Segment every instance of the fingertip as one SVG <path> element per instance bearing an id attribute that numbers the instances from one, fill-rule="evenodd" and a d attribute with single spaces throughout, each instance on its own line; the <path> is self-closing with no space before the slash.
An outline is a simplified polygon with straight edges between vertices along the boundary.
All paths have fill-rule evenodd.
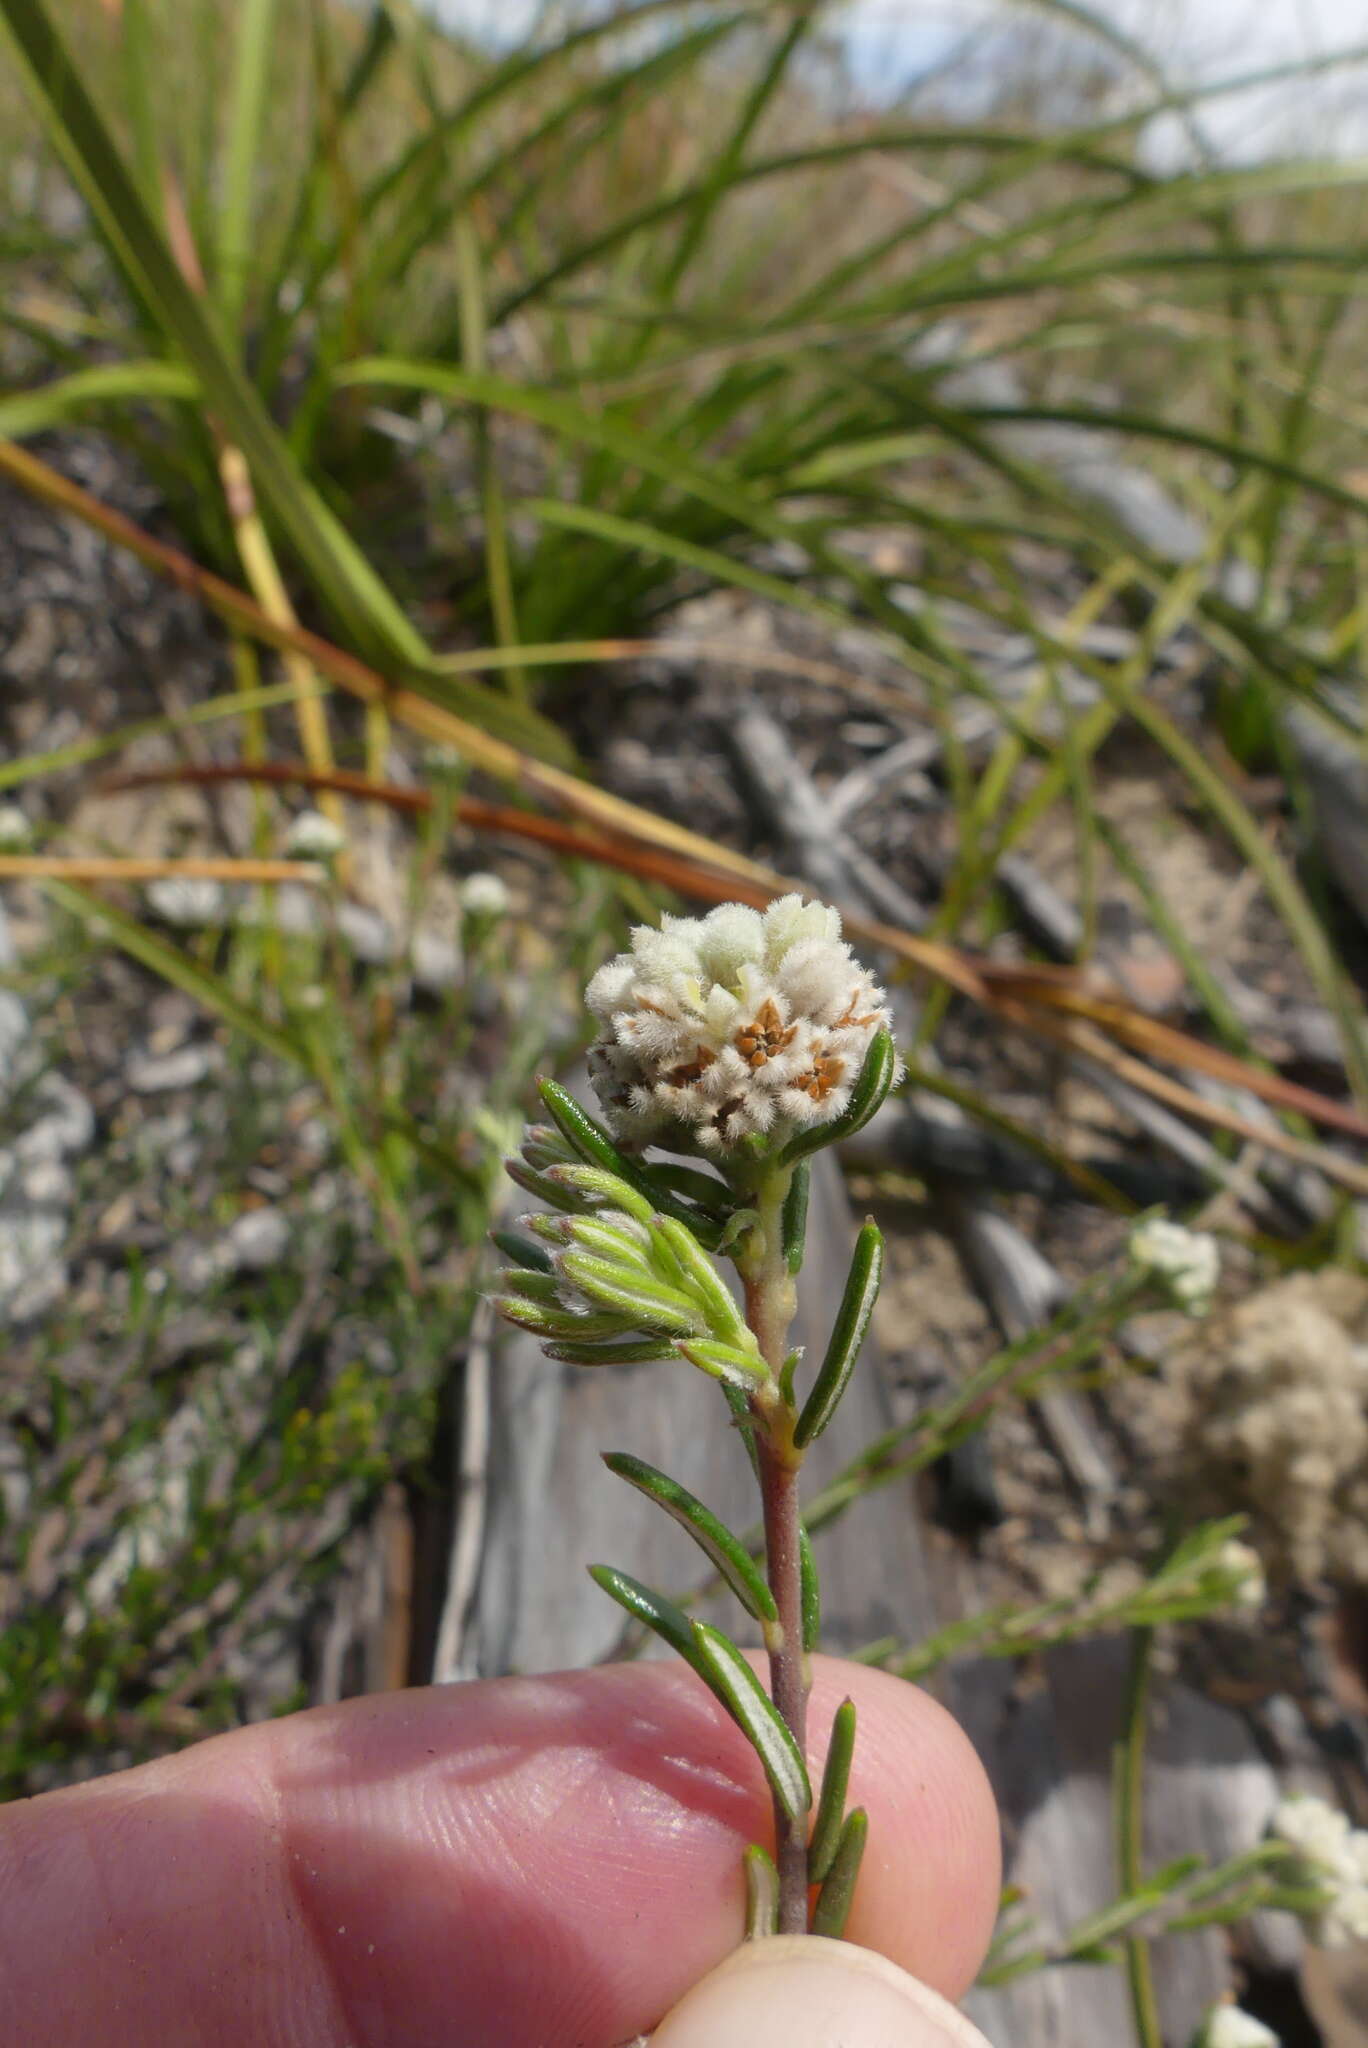
<path id="1" fill-rule="evenodd" d="M 844 1696 L 855 1697 L 858 1721 L 848 1803 L 867 1807 L 871 1828 L 847 1933 L 851 1941 L 880 1953 L 948 1998 L 958 1998 L 973 1983 L 997 1919 L 1001 1882 L 1001 1842 L 996 1803 L 981 1761 L 958 1722 L 928 1694 L 888 1673 L 820 1657 L 815 1663 L 811 1736 L 814 1761 L 824 1753 L 832 1717 Z"/>
<path id="2" fill-rule="evenodd" d="M 989 2048 L 982 2035 L 947 2001 L 881 1955 L 847 1942 L 805 1936 L 769 1939 L 746 1944 L 690 1990 L 651 2036 L 651 2048 L 827 2048 L 838 2039 L 845 2048 Z"/>

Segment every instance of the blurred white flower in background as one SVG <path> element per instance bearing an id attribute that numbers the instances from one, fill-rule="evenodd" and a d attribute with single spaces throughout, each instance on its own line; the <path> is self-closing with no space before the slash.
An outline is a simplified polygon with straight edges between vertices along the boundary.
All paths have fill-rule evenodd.
<path id="1" fill-rule="evenodd" d="M 171 875 L 149 882 L 144 891 L 144 899 L 148 907 L 167 924 L 177 929 L 197 929 L 221 924 L 226 919 L 228 898 L 224 885 L 213 878 Z"/>
<path id="2" fill-rule="evenodd" d="M 1261 2021 L 1237 2006 L 1226 2005 L 1214 2009 L 1196 2039 L 1193 2048 L 1280 2048 L 1279 2037 Z"/>
<path id="3" fill-rule="evenodd" d="M 1233 1582 L 1233 1603 L 1238 1608 L 1253 1612 L 1263 1607 L 1267 1596 L 1266 1579 L 1261 1559 L 1252 1546 L 1236 1538 L 1225 1540 L 1216 1553 L 1214 1563 L 1218 1571 Z"/>
<path id="4" fill-rule="evenodd" d="M 291 823 L 286 836 L 286 850 L 289 856 L 305 859 L 330 860 L 340 853 L 347 843 L 346 834 L 335 822 L 320 811 L 310 810 L 299 814 Z"/>
<path id="5" fill-rule="evenodd" d="M 1131 1259 L 1140 1267 L 1164 1279 L 1179 1305 L 1192 1316 L 1204 1314 L 1211 1304 L 1220 1273 L 1220 1255 L 1217 1240 L 1209 1234 L 1194 1231 L 1164 1218 L 1150 1218 L 1137 1225 L 1130 1233 L 1128 1248 Z"/>
<path id="6" fill-rule="evenodd" d="M 507 914 L 510 904 L 509 890 L 501 877 L 492 872 L 478 871 L 466 877 L 460 887 L 460 900 L 463 909 L 468 916 L 491 919 L 499 918 Z"/>
<path id="7" fill-rule="evenodd" d="M 32 833 L 29 821 L 22 809 L 13 804 L 0 804 L 0 852 L 10 853 L 20 851 L 31 843 Z"/>
<path id="8" fill-rule="evenodd" d="M 1269 1823 L 1269 1835 L 1293 1851 L 1305 1882 L 1321 1888 L 1325 1895 L 1323 1904 L 1306 1918 L 1307 1931 L 1314 1944 L 1335 1949 L 1368 1938 L 1368 1830 L 1354 1829 L 1343 1812 L 1314 1795 L 1296 1794 L 1280 1800 Z"/>

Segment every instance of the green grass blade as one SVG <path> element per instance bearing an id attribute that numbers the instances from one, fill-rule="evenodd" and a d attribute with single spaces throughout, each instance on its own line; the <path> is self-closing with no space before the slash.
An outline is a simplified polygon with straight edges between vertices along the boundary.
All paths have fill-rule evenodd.
<path id="1" fill-rule="evenodd" d="M 121 273 L 198 379 L 205 403 L 248 460 L 258 497 L 308 573 L 320 595 L 357 645 L 379 657 L 421 669 L 428 658 L 425 646 L 364 556 L 298 471 L 258 395 L 225 343 L 212 310 L 186 283 L 81 78 L 42 0 L 0 0 L 0 18 L 8 29 L 24 77 L 53 140 L 101 230 Z"/>
<path id="2" fill-rule="evenodd" d="M 76 371 L 29 391 L 0 398 L 0 436 L 19 441 L 61 427 L 105 406 L 144 404 L 156 400 L 198 401 L 200 388 L 193 373 L 181 365 L 151 358 L 96 365 Z"/>
<path id="3" fill-rule="evenodd" d="M 218 221 L 218 298 L 228 330 L 235 332 L 241 324 L 253 252 L 253 206 L 254 184 L 263 151 L 264 117 L 267 109 L 277 0 L 242 0 L 236 24 L 235 61 L 231 86 Z"/>
<path id="4" fill-rule="evenodd" d="M 46 893 L 88 924 L 104 931 L 125 953 L 266 1052 L 295 1065 L 309 1065 L 304 1049 L 297 1039 L 239 998 L 226 981 L 204 968 L 115 905 L 79 886 L 48 880 L 41 885 Z"/>
<path id="5" fill-rule="evenodd" d="M 295 703 L 306 691 L 305 685 L 283 684 L 265 688 L 235 692 L 158 717 L 132 723 L 109 734 L 75 742 L 56 749 L 0 763 L 0 791 L 46 775 L 62 773 L 118 753 L 141 739 Z M 320 685 L 313 694 L 327 695 L 326 686 Z"/>

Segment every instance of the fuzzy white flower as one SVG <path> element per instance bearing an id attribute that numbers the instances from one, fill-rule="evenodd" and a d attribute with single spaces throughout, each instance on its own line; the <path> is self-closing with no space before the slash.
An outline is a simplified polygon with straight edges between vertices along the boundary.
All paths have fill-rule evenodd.
<path id="1" fill-rule="evenodd" d="M 1196 2048 L 1279 2048 L 1279 2037 L 1261 2021 L 1237 2006 L 1224 2005 L 1214 2009 L 1197 2037 Z"/>
<path id="2" fill-rule="evenodd" d="M 1327 1904 L 1308 1929 L 1312 1941 L 1322 1948 L 1339 1949 L 1368 1940 L 1368 1882 L 1337 1887 Z"/>
<path id="3" fill-rule="evenodd" d="M 1322 1905 L 1308 1917 L 1308 1934 L 1319 1947 L 1338 1948 L 1368 1938 L 1368 1830 L 1353 1829 L 1346 1814 L 1313 1795 L 1292 1795 L 1279 1802 L 1269 1824 L 1269 1834 L 1295 1852 L 1304 1881 L 1320 1887 L 1325 1895 Z"/>
<path id="4" fill-rule="evenodd" d="M 144 895 L 148 907 L 166 923 L 179 929 L 193 929 L 217 926 L 226 921 L 228 898 L 223 884 L 211 878 L 173 875 L 158 878 L 147 885 Z"/>
<path id="5" fill-rule="evenodd" d="M 340 853 L 346 844 L 346 834 L 333 820 L 320 811 L 308 810 L 295 817 L 287 831 L 286 850 L 290 856 L 307 859 L 330 860 Z"/>
<path id="6" fill-rule="evenodd" d="M 1212 1235 L 1194 1231 L 1164 1218 L 1151 1218 L 1132 1229 L 1127 1247 L 1135 1264 L 1164 1278 L 1177 1301 L 1189 1314 L 1200 1315 L 1209 1307 L 1219 1278 L 1220 1258 L 1218 1242 Z"/>
<path id="7" fill-rule="evenodd" d="M 1320 1875 L 1343 1878 L 1354 1874 L 1348 1848 L 1352 1831 L 1347 1815 L 1315 1795 L 1293 1794 L 1282 1799 L 1275 1808 L 1269 1826 L 1269 1834 L 1296 1852 L 1301 1861 Z"/>
<path id="8" fill-rule="evenodd" d="M 1238 1608 L 1253 1612 L 1263 1607 L 1267 1596 L 1267 1586 L 1262 1562 L 1257 1552 L 1250 1545 L 1231 1537 L 1220 1545 L 1215 1555 L 1214 1564 L 1221 1575 L 1233 1582 L 1233 1604 Z"/>
<path id="9" fill-rule="evenodd" d="M 11 853 L 21 850 L 29 844 L 32 836 L 30 822 L 21 808 L 12 804 L 2 804 L 0 808 L 0 852 Z"/>
<path id="10" fill-rule="evenodd" d="M 510 901 L 508 889 L 501 877 L 494 873 L 481 871 L 470 874 L 461 884 L 460 897 L 463 910 L 472 917 L 495 919 L 506 915 Z"/>
<path id="11" fill-rule="evenodd" d="M 616 1137 L 641 1144 L 668 1134 L 712 1152 L 730 1149 L 751 1135 L 772 1133 L 779 1138 L 842 1115 L 874 1034 L 891 1023 L 884 994 L 842 941 L 839 913 L 792 895 L 773 902 L 764 913 L 736 904 L 722 905 L 700 920 L 665 916 L 660 926 L 634 929 L 631 950 L 607 962 L 590 981 L 585 1000 L 603 1028 L 589 1055 L 591 1079 Z"/>

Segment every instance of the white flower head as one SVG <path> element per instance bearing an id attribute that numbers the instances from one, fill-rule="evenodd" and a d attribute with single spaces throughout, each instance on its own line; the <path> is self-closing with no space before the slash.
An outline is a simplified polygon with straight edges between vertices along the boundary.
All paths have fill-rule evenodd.
<path id="1" fill-rule="evenodd" d="M 286 836 L 286 852 L 293 857 L 327 861 L 337 856 L 346 845 L 346 834 L 333 820 L 320 811 L 310 810 L 301 813 L 293 819 Z"/>
<path id="2" fill-rule="evenodd" d="M 1220 1545 L 1213 1560 L 1216 1570 L 1232 1583 L 1232 1601 L 1237 1608 L 1252 1612 L 1262 1608 L 1268 1594 L 1262 1561 L 1253 1547 L 1236 1538 L 1229 1538 Z"/>
<path id="3" fill-rule="evenodd" d="M 607 962 L 590 981 L 585 1000 L 602 1027 L 589 1056 L 591 1079 L 616 1138 L 643 1144 L 668 1134 L 716 1155 L 755 1135 L 771 1134 L 780 1140 L 805 1127 L 833 1122 L 844 1112 L 874 1034 L 891 1024 L 886 997 L 842 940 L 839 913 L 791 894 L 761 912 L 736 904 L 721 905 L 700 920 L 665 915 L 660 926 L 634 929 L 631 949 Z"/>
<path id="4" fill-rule="evenodd" d="M 1283 1798 L 1275 1808 L 1269 1824 L 1270 1835 L 1296 1852 L 1299 1860 L 1318 1876 L 1343 1879 L 1355 1875 L 1348 1851 L 1352 1831 L 1348 1816 L 1324 1800 L 1310 1794 L 1294 1794 Z"/>
<path id="5" fill-rule="evenodd" d="M 480 871 L 468 875 L 460 886 L 460 898 L 463 909 L 468 916 L 491 919 L 497 919 L 507 914 L 510 901 L 508 889 L 502 878 L 495 873 Z"/>
<path id="6" fill-rule="evenodd" d="M 1353 1829 L 1346 1814 L 1314 1795 L 1290 1795 L 1278 1803 L 1269 1824 L 1269 1834 L 1294 1852 L 1302 1881 L 1321 1888 L 1324 1902 L 1306 1919 L 1310 1938 L 1321 1947 L 1338 1948 L 1368 1938 L 1368 1830 Z"/>
<path id="7" fill-rule="evenodd" d="M 1208 1233 L 1196 1232 L 1164 1218 L 1152 1218 L 1140 1223 L 1131 1231 L 1128 1248 L 1133 1263 L 1165 1280 L 1176 1300 L 1191 1315 L 1202 1315 L 1210 1306 L 1221 1271 L 1218 1241 Z"/>
<path id="8" fill-rule="evenodd" d="M 1342 1885 L 1335 1890 L 1327 1904 L 1309 1926 L 1308 1931 L 1313 1942 L 1326 1949 L 1339 1949 L 1368 1940 L 1368 1882 Z"/>
<path id="9" fill-rule="evenodd" d="M 158 878 L 147 885 L 144 895 L 149 908 L 166 923 L 176 928 L 191 929 L 217 926 L 227 920 L 228 898 L 223 884 L 213 878 L 172 875 Z"/>
<path id="10" fill-rule="evenodd" d="M 32 837 L 32 829 L 28 818 L 19 806 L 12 804 L 0 804 L 0 852 L 11 853 L 19 851 L 28 846 Z"/>
<path id="11" fill-rule="evenodd" d="M 1197 2038 L 1196 2048 L 1279 2048 L 1279 2037 L 1262 2022 L 1238 2006 L 1223 2004 L 1212 2011 Z"/>

